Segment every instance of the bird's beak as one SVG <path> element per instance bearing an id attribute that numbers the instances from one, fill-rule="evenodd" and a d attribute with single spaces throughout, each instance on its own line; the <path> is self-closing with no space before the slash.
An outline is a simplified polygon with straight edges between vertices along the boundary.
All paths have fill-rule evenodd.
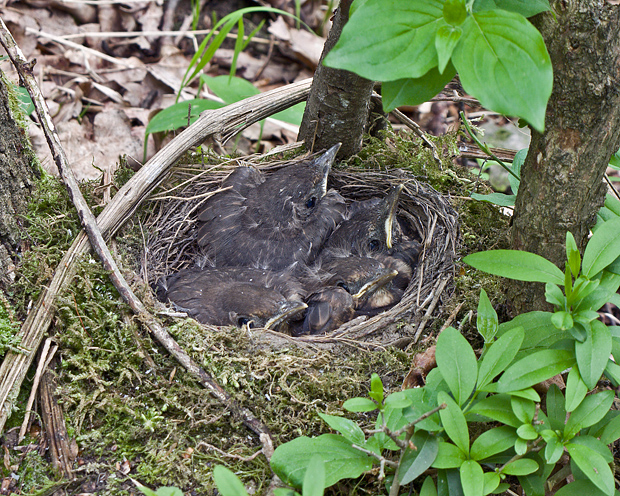
<path id="1" fill-rule="evenodd" d="M 355 300 L 360 300 L 368 296 L 388 283 L 398 275 L 398 271 L 391 269 L 385 269 L 377 276 L 371 280 L 365 283 L 356 294 L 352 295 Z"/>
<path id="2" fill-rule="evenodd" d="M 387 215 L 385 221 L 386 243 L 387 248 L 391 250 L 393 243 L 393 224 L 397 208 L 400 195 L 404 187 L 404 184 L 399 184 L 391 188 L 386 199 L 386 210 Z"/>
<path id="3" fill-rule="evenodd" d="M 273 329 L 284 321 L 308 308 L 307 304 L 303 302 L 293 301 L 285 301 L 281 306 L 277 314 L 272 317 L 265 323 L 264 328 L 269 329 Z"/>
<path id="4" fill-rule="evenodd" d="M 329 149 L 322 155 L 319 156 L 313 160 L 313 164 L 320 179 L 319 183 L 320 183 L 323 196 L 327 193 L 327 178 L 335 159 L 337 153 L 342 143 L 338 143 Z"/>

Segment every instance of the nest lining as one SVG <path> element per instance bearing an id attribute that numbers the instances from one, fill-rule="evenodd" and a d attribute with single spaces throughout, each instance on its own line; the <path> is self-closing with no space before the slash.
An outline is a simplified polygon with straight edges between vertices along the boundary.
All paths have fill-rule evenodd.
<path id="1" fill-rule="evenodd" d="M 419 181 L 407 169 L 373 169 L 335 166 L 329 174 L 328 188 L 336 188 L 347 201 L 384 197 L 392 184 L 404 183 L 397 215 L 404 229 L 421 241 L 423 248 L 417 267 L 402 300 L 394 306 L 372 318 L 358 317 L 344 324 L 339 328 L 323 336 L 302 336 L 295 338 L 271 331 L 265 336 L 272 342 L 279 335 L 286 343 L 291 340 L 316 344 L 339 342 L 363 342 L 382 347 L 401 338 L 417 339 L 439 303 L 449 297 L 453 290 L 454 264 L 459 243 L 458 215 L 446 198 L 430 186 Z M 204 266 L 208 263 L 198 251 L 196 244 L 196 215 L 204 201 L 219 191 L 222 180 L 238 165 L 251 165 L 266 173 L 286 165 L 292 161 L 260 162 L 260 155 L 238 159 L 230 159 L 213 166 L 189 165 L 176 167 L 160 190 L 150 198 L 151 208 L 144 221 L 145 231 L 150 233 L 142 263 L 142 276 L 153 287 L 161 277 L 193 265 Z M 399 321 L 411 324 L 407 326 L 391 325 Z"/>

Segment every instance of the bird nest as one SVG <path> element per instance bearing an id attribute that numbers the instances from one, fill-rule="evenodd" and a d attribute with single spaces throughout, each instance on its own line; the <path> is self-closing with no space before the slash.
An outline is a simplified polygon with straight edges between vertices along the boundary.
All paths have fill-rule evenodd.
<path id="1" fill-rule="evenodd" d="M 375 197 L 384 197 L 393 184 L 405 184 L 400 198 L 397 216 L 404 231 L 421 241 L 422 249 L 417 267 L 402 300 L 387 310 L 372 317 L 360 316 L 342 325 L 337 329 L 325 335 L 292 337 L 269 331 L 264 335 L 270 343 L 295 341 L 299 343 L 327 344 L 337 342 L 367 346 L 405 345 L 417 340 L 433 316 L 452 292 L 456 255 L 459 243 L 458 215 L 445 197 L 430 186 L 420 181 L 407 169 L 383 169 L 335 165 L 329 175 L 328 188 L 336 188 L 346 200 L 363 200 Z M 196 247 L 196 215 L 205 201 L 220 190 L 221 181 L 238 165 L 251 165 L 266 173 L 281 167 L 291 161 L 265 161 L 264 157 L 250 156 L 209 165 L 202 164 L 177 166 L 156 194 L 150 198 L 151 207 L 143 221 L 146 232 L 150 233 L 142 266 L 143 277 L 154 287 L 159 279 L 186 267 L 206 264 Z"/>

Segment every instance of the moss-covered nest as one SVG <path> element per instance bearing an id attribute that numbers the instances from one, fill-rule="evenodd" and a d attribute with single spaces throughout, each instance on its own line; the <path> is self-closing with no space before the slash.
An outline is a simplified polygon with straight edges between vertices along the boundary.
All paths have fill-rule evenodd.
<path id="1" fill-rule="evenodd" d="M 374 142 L 376 154 L 355 157 L 334 167 L 330 173 L 328 187 L 337 189 L 347 201 L 384 197 L 392 184 L 404 184 L 397 215 L 403 230 L 421 241 L 423 249 L 408 288 L 400 302 L 391 308 L 371 318 L 358 317 L 324 336 L 283 337 L 271 332 L 264 338 L 271 343 L 308 342 L 329 346 L 334 343 L 349 342 L 365 343 L 365 347 L 383 347 L 396 341 L 405 344 L 418 337 L 431 316 L 452 292 L 456 256 L 459 245 L 458 215 L 445 196 L 420 179 L 420 174 L 427 172 L 426 168 L 437 168 L 429 152 L 412 141 L 401 140 L 399 146 L 409 147 L 410 155 L 399 155 L 386 144 L 389 140 Z M 266 174 L 289 163 L 306 157 L 272 160 L 259 156 L 228 160 L 213 164 L 187 164 L 174 170 L 160 192 L 153 196 L 151 213 L 144 221 L 145 231 L 150 233 L 147 245 L 147 255 L 143 257 L 143 274 L 151 285 L 155 285 L 159 278 L 183 268 L 200 262 L 196 242 L 196 215 L 205 200 L 217 193 L 222 180 L 236 167 L 241 164 L 254 166 Z"/>

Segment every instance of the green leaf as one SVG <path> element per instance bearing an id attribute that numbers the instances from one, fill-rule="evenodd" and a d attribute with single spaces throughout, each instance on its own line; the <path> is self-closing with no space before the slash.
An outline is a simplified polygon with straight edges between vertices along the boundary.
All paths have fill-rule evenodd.
<path id="1" fill-rule="evenodd" d="M 531 474 L 535 472 L 539 469 L 538 463 L 534 460 L 526 458 L 522 458 L 514 461 L 506 465 L 501 472 L 502 473 L 508 475 L 514 475 L 519 476 Z"/>
<path id="2" fill-rule="evenodd" d="M 563 444 L 560 442 L 558 437 L 553 432 L 554 436 L 546 440 L 547 444 L 545 448 L 545 461 L 549 464 L 555 464 L 560 458 L 563 453 L 564 449 Z"/>
<path id="3" fill-rule="evenodd" d="M 531 441 L 538 438 L 538 433 L 531 424 L 527 423 L 529 424 L 524 424 L 520 426 L 517 430 L 517 434 L 521 440 Z"/>
<path id="4" fill-rule="evenodd" d="M 571 444 L 578 444 L 583 445 L 595 451 L 602 456 L 605 461 L 609 464 L 613 463 L 614 458 L 609 448 L 603 443 L 598 439 L 592 436 L 588 435 L 581 435 L 576 437 L 571 440 Z"/>
<path id="5" fill-rule="evenodd" d="M 437 365 L 444 379 L 448 385 L 459 406 L 463 404 L 468 398 L 472 392 L 476 384 L 477 376 L 477 362 L 475 354 L 471 346 L 458 330 L 449 327 L 438 336 L 436 350 L 436 357 Z"/>
<path id="6" fill-rule="evenodd" d="M 569 312 L 563 311 L 555 312 L 551 318 L 551 321 L 555 327 L 561 330 L 568 330 L 572 328 L 574 324 L 572 316 Z"/>
<path id="7" fill-rule="evenodd" d="M 521 423 L 513 413 L 510 401 L 510 396 L 505 394 L 499 394 L 485 398 L 474 403 L 468 412 L 468 415 L 481 415 L 500 422 L 515 428 L 519 427 Z"/>
<path id="8" fill-rule="evenodd" d="M 566 251 L 568 264 L 570 268 L 572 274 L 574 278 L 577 278 L 579 274 L 581 266 L 581 257 L 574 238 L 573 234 L 569 231 L 567 231 L 566 236 Z"/>
<path id="9" fill-rule="evenodd" d="M 19 100 L 22 111 L 27 115 L 31 115 L 34 112 L 35 108 L 27 89 L 24 87 L 17 87 L 16 90 L 17 96 Z"/>
<path id="10" fill-rule="evenodd" d="M 475 0 L 473 8 L 474 12 L 484 10 L 504 9 L 513 12 L 518 13 L 525 17 L 530 17 L 539 13 L 550 10 L 550 6 L 548 0 Z"/>
<path id="11" fill-rule="evenodd" d="M 607 360 L 611 354 L 612 346 L 611 334 L 603 322 L 596 320 L 591 323 L 591 330 L 585 342 L 575 342 L 575 352 L 580 374 L 583 381 L 589 389 L 593 389 L 600 378 L 607 365 Z"/>
<path id="12" fill-rule="evenodd" d="M 383 107 L 386 112 L 390 112 L 395 108 L 405 105 L 418 105 L 427 101 L 439 93 L 454 76 L 456 74 L 456 70 L 452 64 L 448 63 L 446 68 L 441 74 L 437 66 L 433 67 L 425 74 L 417 78 L 407 78 L 384 82 L 381 87 L 381 92 L 383 103 Z"/>
<path id="13" fill-rule="evenodd" d="M 516 195 L 510 195 L 494 192 L 496 193 L 492 193 L 484 195 L 477 193 L 472 193 L 471 198 L 479 201 L 483 201 L 504 207 L 515 207 Z"/>
<path id="14" fill-rule="evenodd" d="M 605 376 L 615 383 L 616 386 L 620 384 L 620 368 L 613 360 L 608 360 L 607 365 L 605 371 Z"/>
<path id="15" fill-rule="evenodd" d="M 204 75 L 200 77 L 213 93 L 223 100 L 227 105 L 261 93 L 258 89 L 248 81 L 242 78 L 223 75 L 214 77 Z"/>
<path id="16" fill-rule="evenodd" d="M 587 394 L 588 388 L 582 379 L 578 367 L 573 367 L 568 374 L 565 395 L 565 405 L 566 411 L 571 412 L 575 410 L 581 403 Z"/>
<path id="17" fill-rule="evenodd" d="M 484 339 L 485 343 L 491 342 L 497 333 L 499 323 L 497 314 L 492 305 L 484 289 L 481 289 L 478 308 L 477 309 L 477 330 Z"/>
<path id="18" fill-rule="evenodd" d="M 459 468 L 466 459 L 466 455 L 463 451 L 453 444 L 441 441 L 438 442 L 438 452 L 437 456 L 432 464 L 432 467 L 440 469 Z"/>
<path id="19" fill-rule="evenodd" d="M 604 458 L 599 453 L 588 447 L 580 444 L 572 443 L 568 443 L 566 448 L 571 458 L 588 479 L 602 491 L 608 495 L 614 495 L 614 480 L 612 472 Z"/>
<path id="20" fill-rule="evenodd" d="M 440 417 L 446 433 L 455 444 L 465 453 L 469 453 L 469 434 L 466 420 L 459 406 L 447 393 L 440 391 L 437 396 L 438 404 L 446 403 L 447 407 L 439 412 Z M 440 337 L 446 332 L 443 332 Z"/>
<path id="21" fill-rule="evenodd" d="M 478 496 L 483 494 L 484 482 L 484 474 L 481 465 L 473 460 L 466 460 L 462 465 L 460 470 L 461 482 L 464 496 Z"/>
<path id="22" fill-rule="evenodd" d="M 325 65 L 354 72 L 361 76 L 371 80 L 390 81 L 400 79 L 421 77 L 438 64 L 434 41 L 436 31 L 443 22 L 443 2 L 439 0 L 427 0 L 423 2 L 403 2 L 399 0 L 368 0 L 365 4 L 357 8 L 344 27 L 338 42 L 324 60 Z"/>
<path id="23" fill-rule="evenodd" d="M 453 26 L 457 26 L 463 23 L 467 16 L 467 12 L 464 0 L 446 0 L 443 7 L 443 15 L 445 22 Z"/>
<path id="24" fill-rule="evenodd" d="M 557 385 L 552 384 L 547 393 L 547 414 L 551 425 L 551 429 L 556 430 L 563 431 L 566 420 L 565 399 Z"/>
<path id="25" fill-rule="evenodd" d="M 498 494 L 505 491 L 504 489 L 497 491 L 500 485 L 501 480 L 499 474 L 492 472 L 484 472 L 484 483 L 483 494 L 488 494 L 493 493 Z"/>
<path id="26" fill-rule="evenodd" d="M 306 470 L 302 487 L 302 496 L 323 496 L 325 485 L 325 465 L 320 455 L 314 455 L 311 459 Z"/>
<path id="27" fill-rule="evenodd" d="M 529 424 L 533 419 L 536 409 L 535 404 L 533 401 L 513 396 L 512 395 L 511 400 L 511 406 L 516 416 L 521 422 Z"/>
<path id="28" fill-rule="evenodd" d="M 561 488 L 556 492 L 555 492 L 554 496 L 606 496 L 607 493 L 603 492 L 596 486 L 588 480 L 576 480 L 568 484 Z"/>
<path id="29" fill-rule="evenodd" d="M 557 374 L 570 367 L 575 363 L 575 358 L 573 352 L 566 350 L 558 350 L 550 349 L 536 352 L 512 364 L 502 375 L 498 383 L 498 392 L 506 392 L 523 389 L 532 386 L 552 377 Z"/>
<path id="30" fill-rule="evenodd" d="M 354 412 L 366 412 L 376 410 L 378 407 L 377 403 L 367 398 L 356 397 L 345 401 L 343 405 L 343 408 L 349 411 Z"/>
<path id="31" fill-rule="evenodd" d="M 416 450 L 407 448 L 400 463 L 398 478 L 401 485 L 405 485 L 419 477 L 430 467 L 437 457 L 439 441 L 436 436 L 429 434 L 424 431 L 416 431 L 412 439 L 414 445 Z"/>
<path id="32" fill-rule="evenodd" d="M 513 446 L 518 437 L 514 428 L 507 426 L 501 426 L 486 431 L 476 438 L 471 447 L 470 454 L 472 459 L 480 461 L 507 450 Z"/>
<path id="33" fill-rule="evenodd" d="M 437 491 L 433 480 L 431 476 L 427 476 L 424 481 L 419 493 L 419 496 L 437 496 Z"/>
<path id="34" fill-rule="evenodd" d="M 290 123 L 296 125 L 300 125 L 302 121 L 304 112 L 305 110 L 306 102 L 302 102 L 272 115 L 271 118 Z"/>
<path id="35" fill-rule="evenodd" d="M 339 432 L 346 439 L 352 443 L 362 446 L 365 442 L 365 435 L 361 428 L 354 422 L 352 420 L 337 416 L 327 415 L 329 414 L 318 413 L 319 416 L 333 429 Z"/>
<path id="36" fill-rule="evenodd" d="M 616 296 L 615 294 L 620 286 L 620 275 L 619 275 L 603 270 L 599 285 L 593 292 L 589 294 L 579 303 L 575 309 L 577 311 L 586 310 L 598 310 L 606 303 L 611 301 Z"/>
<path id="37" fill-rule="evenodd" d="M 369 395 L 371 398 L 379 403 L 383 402 L 384 396 L 384 392 L 383 385 L 381 379 L 378 374 L 372 372 L 371 379 L 371 389 Z"/>
<path id="38" fill-rule="evenodd" d="M 595 424 L 602 419 L 609 410 L 613 401 L 614 395 L 613 391 L 609 390 L 587 396 L 582 402 L 571 414 L 565 425 L 564 432 L 564 439 L 572 439 L 580 430 Z"/>
<path id="39" fill-rule="evenodd" d="M 150 120 L 145 130 L 146 134 L 150 134 L 167 131 L 172 131 L 188 125 L 197 120 L 201 112 L 205 110 L 216 109 L 223 107 L 222 103 L 209 100 L 199 99 L 193 99 L 174 104 L 161 111 Z M 188 123 L 188 114 L 189 116 L 189 124 Z"/>
<path id="40" fill-rule="evenodd" d="M 614 442 L 620 438 L 620 415 L 617 415 L 610 420 L 604 428 L 600 436 L 600 439 L 603 444 L 608 445 Z"/>
<path id="41" fill-rule="evenodd" d="M 438 57 L 438 69 L 440 73 L 443 73 L 451 57 L 452 53 L 462 34 L 462 28 L 456 26 L 443 25 L 437 31 L 435 39 L 435 45 Z"/>
<path id="42" fill-rule="evenodd" d="M 340 435 L 325 434 L 315 438 L 299 437 L 277 447 L 270 461 L 272 470 L 286 483 L 298 488 L 302 486 L 307 466 L 314 455 L 320 455 L 325 465 L 325 487 L 329 487 L 344 478 L 355 478 L 372 468 L 372 459 L 367 455 L 352 447 L 350 442 Z"/>
<path id="43" fill-rule="evenodd" d="M 213 477 L 218 490 L 223 496 L 248 496 L 244 486 L 235 474 L 227 468 L 221 465 L 216 465 L 213 471 Z"/>
<path id="44" fill-rule="evenodd" d="M 558 285 L 550 283 L 547 283 L 545 287 L 545 298 L 547 302 L 561 308 L 565 308 L 566 299 L 564 294 Z M 552 322 L 556 325 L 552 317 Z"/>
<path id="45" fill-rule="evenodd" d="M 598 273 L 617 259 L 620 255 L 620 218 L 616 218 L 603 223 L 594 233 L 588 242 L 583 256 L 582 267 L 583 275 L 588 278 L 591 279 Z"/>
<path id="46" fill-rule="evenodd" d="M 458 72 L 465 90 L 479 99 L 484 107 L 506 115 L 514 115 L 524 119 L 540 132 L 544 131 L 544 121 L 547 102 L 551 94 L 553 79 L 551 62 L 541 34 L 522 15 L 500 10 L 494 10 L 475 13 L 462 24 L 463 34 L 453 53 L 452 60 Z"/>
<path id="47" fill-rule="evenodd" d="M 522 327 L 517 327 L 507 332 L 491 345 L 479 363 L 478 382 L 478 388 L 482 388 L 488 384 L 511 363 L 519 349 L 524 338 L 524 331 Z"/>
<path id="48" fill-rule="evenodd" d="M 615 154 L 610 157 L 609 165 L 613 167 L 613 168 L 620 169 L 620 148 Z"/>
<path id="49" fill-rule="evenodd" d="M 528 150 L 529 149 L 525 148 L 518 151 L 515 156 L 511 167 L 512 171 L 517 177 L 516 179 L 512 174 L 508 175 L 512 192 L 516 195 L 518 191 L 520 184 L 520 179 L 521 172 L 521 168 L 524 162 L 527 155 Z"/>
<path id="50" fill-rule="evenodd" d="M 564 285 L 564 273 L 551 262 L 538 255 L 524 251 L 512 250 L 492 250 L 470 254 L 462 260 L 477 269 L 485 272 L 504 277 L 517 280 L 535 282 L 548 282 L 560 285 Z"/>

